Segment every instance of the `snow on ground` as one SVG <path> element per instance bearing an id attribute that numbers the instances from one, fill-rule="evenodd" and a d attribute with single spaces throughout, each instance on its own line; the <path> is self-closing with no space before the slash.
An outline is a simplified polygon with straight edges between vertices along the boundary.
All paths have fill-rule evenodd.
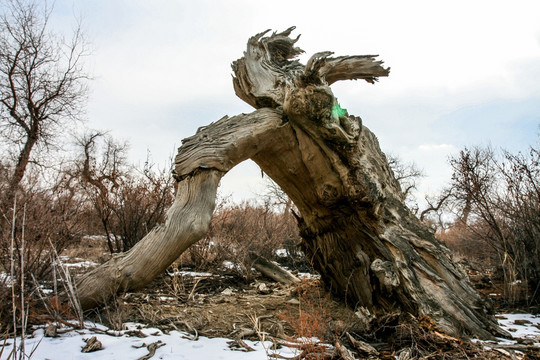
<path id="1" fill-rule="evenodd" d="M 497 315 L 499 325 L 510 333 L 515 339 L 530 339 L 540 346 L 540 315 L 522 314 L 503 314 L 498 316 Z"/>
<path id="2" fill-rule="evenodd" d="M 4 284 L 6 286 L 11 286 L 12 280 L 11 280 L 12 278 L 8 273 L 4 272 L 0 272 L 0 284 Z"/>
<path id="3" fill-rule="evenodd" d="M 99 265 L 98 263 L 92 261 L 76 258 L 71 258 L 68 256 L 60 256 L 60 260 L 62 261 L 62 265 L 68 267 L 68 268 L 73 267 L 85 268 L 92 267 Z"/>
<path id="4" fill-rule="evenodd" d="M 145 328 L 142 324 L 126 323 L 126 331 L 116 332 L 108 331 L 120 336 L 116 336 L 103 333 L 107 330 L 104 326 L 86 322 L 87 329 L 81 330 L 72 330 L 62 333 L 56 338 L 44 337 L 44 328 L 38 328 L 25 340 L 26 354 L 33 352 L 31 359 L 38 360 L 76 359 L 95 360 L 138 359 L 148 354 L 147 345 L 160 341 L 164 345 L 158 348 L 152 359 L 193 359 L 204 360 L 208 359 L 237 360 L 264 360 L 268 358 L 267 353 L 277 353 L 283 356 L 292 357 L 298 354 L 298 350 L 285 347 L 275 351 L 271 350 L 272 346 L 271 342 L 264 343 L 245 340 L 246 344 L 256 350 L 248 352 L 232 350 L 229 346 L 230 339 L 201 337 L 195 341 L 190 339 L 190 335 L 184 332 L 175 331 L 165 334 L 157 328 Z M 499 324 L 516 338 L 529 339 L 536 343 L 540 343 L 540 316 L 528 314 L 503 314 L 498 317 Z M 81 350 L 86 344 L 84 339 L 88 339 L 95 335 L 103 346 L 102 350 L 83 354 Z M 13 339 L 8 339 L 0 360 L 7 360 L 13 347 Z M 148 337 L 142 338 L 128 335 L 129 330 L 139 330 Z M 501 339 L 501 344 L 509 341 Z M 19 337 L 16 345 L 20 345 Z"/>
<path id="5" fill-rule="evenodd" d="M 275 252 L 276 256 L 284 258 L 288 256 L 288 253 L 286 249 L 276 249 Z"/>
<path id="6" fill-rule="evenodd" d="M 189 276 L 195 278 L 217 277 L 221 276 L 207 272 L 198 272 L 192 271 L 176 270 L 178 271 L 168 272 L 169 277 L 178 276 Z"/>
<path id="7" fill-rule="evenodd" d="M 284 356 L 291 357 L 297 355 L 297 349 L 282 348 L 276 351 L 270 350 L 272 343 L 268 342 L 263 343 L 245 340 L 246 344 L 255 350 L 250 352 L 231 350 L 228 344 L 231 340 L 222 338 L 209 338 L 201 337 L 195 341 L 189 339 L 190 335 L 179 331 L 171 331 L 168 335 L 155 328 L 142 328 L 141 332 L 148 336 L 141 338 L 134 336 L 128 336 L 124 330 L 122 336 L 115 336 L 101 333 L 107 329 L 101 325 L 87 324 L 87 327 L 101 329 L 99 333 L 90 329 L 74 330 L 64 333 L 55 338 L 44 337 L 44 328 L 36 329 L 31 337 L 27 337 L 25 341 L 26 353 L 29 354 L 34 351 L 30 359 L 37 360 L 77 359 L 96 360 L 138 359 L 148 354 L 148 350 L 145 346 L 158 341 L 165 344 L 157 349 L 152 359 L 193 359 L 204 360 L 208 359 L 237 360 L 267 360 L 267 354 L 265 347 L 271 353 L 275 352 Z M 102 350 L 82 354 L 81 350 L 86 344 L 84 339 L 88 339 L 95 335 L 103 346 Z M 0 359 L 4 360 L 8 358 L 13 346 L 13 339 L 9 339 Z M 127 330 L 135 330 L 143 325 L 130 323 L 127 326 Z M 20 338 L 17 338 L 17 345 L 20 345 Z"/>

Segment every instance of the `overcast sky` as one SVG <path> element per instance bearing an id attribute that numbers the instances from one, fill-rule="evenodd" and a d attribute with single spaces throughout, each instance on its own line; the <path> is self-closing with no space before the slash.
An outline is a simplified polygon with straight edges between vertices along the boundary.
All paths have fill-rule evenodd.
<path id="1" fill-rule="evenodd" d="M 489 1 L 462 0 L 442 1 L 314 1 L 274 0 L 265 2 L 252 0 L 202 1 L 196 0 L 56 0 L 52 26 L 67 28 L 72 25 L 74 15 L 82 17 L 85 31 L 94 49 L 87 68 L 95 78 L 90 84 L 92 90 L 87 112 L 88 126 L 97 129 L 107 129 L 116 137 L 130 141 L 132 162 L 143 162 L 148 148 L 156 161 L 162 163 L 173 154 L 183 138 L 190 136 L 200 127 L 227 115 L 253 111 L 236 96 L 232 88 L 230 63 L 243 55 L 248 37 L 267 29 L 281 31 L 293 25 L 297 27 L 293 35 L 302 34 L 297 45 L 306 51 L 303 61 L 315 52 L 329 50 L 339 55 L 378 54 L 391 69 L 390 76 L 373 85 L 359 81 L 343 82 L 333 85 L 333 91 L 344 108 L 363 119 L 363 123 L 378 135 L 383 151 L 393 153 L 408 161 L 415 161 L 426 173 L 421 192 L 435 192 L 450 176 L 446 158 L 466 145 L 486 144 L 518 151 L 537 141 L 540 122 L 540 0 Z M 222 192 L 235 194 L 235 198 L 251 198 L 260 190 L 261 173 L 253 163 L 233 169 L 223 180 Z"/>

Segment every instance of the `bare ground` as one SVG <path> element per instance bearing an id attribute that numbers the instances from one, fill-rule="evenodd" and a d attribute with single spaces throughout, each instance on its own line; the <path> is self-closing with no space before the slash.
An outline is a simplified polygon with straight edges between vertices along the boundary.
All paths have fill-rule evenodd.
<path id="1" fill-rule="evenodd" d="M 298 338 L 316 337 L 329 344 L 341 344 L 352 350 L 357 358 L 382 359 L 516 359 L 540 359 L 538 351 L 525 348 L 520 356 L 512 349 L 488 349 L 484 345 L 453 338 L 440 333 L 428 318 L 416 318 L 408 314 L 380 314 L 375 319 L 360 313 L 352 306 L 334 298 L 325 292 L 316 276 L 307 276 L 297 285 L 285 286 L 259 276 L 247 280 L 235 273 L 197 273 L 170 268 L 169 273 L 161 276 L 142 291 L 120 295 L 106 306 L 87 314 L 88 318 L 105 324 L 112 328 L 120 329 L 127 322 L 135 322 L 158 328 L 164 331 L 183 330 L 193 336 L 224 337 L 238 340 L 241 348 L 243 339 L 259 340 L 263 338 L 273 340 L 277 344 L 296 342 Z M 89 239 L 89 246 L 84 249 L 68 249 L 66 254 L 73 258 L 101 262 L 109 258 L 101 240 Z M 317 345 L 308 341 L 308 345 L 297 345 L 304 348 L 303 358 L 324 358 L 324 351 Z M 360 349 L 357 341 L 370 344 L 376 352 Z M 334 353 L 333 358 L 345 358 L 344 354 Z M 84 267 L 73 267 L 73 271 L 85 271 Z"/>

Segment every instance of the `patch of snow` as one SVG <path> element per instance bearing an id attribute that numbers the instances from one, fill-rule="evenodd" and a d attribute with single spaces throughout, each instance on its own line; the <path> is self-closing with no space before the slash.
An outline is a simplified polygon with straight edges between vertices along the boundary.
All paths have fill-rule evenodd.
<path id="1" fill-rule="evenodd" d="M 65 359 L 96 360 L 137 359 L 149 354 L 143 343 L 147 345 L 159 341 L 165 344 L 157 349 L 153 359 L 210 359 L 233 360 L 267 360 L 267 349 L 271 355 L 274 351 L 269 349 L 273 346 L 270 341 L 265 342 L 244 340 L 246 344 L 256 350 L 250 352 L 234 351 L 230 349 L 228 343 L 231 339 L 200 337 L 198 341 L 189 340 L 189 334 L 178 331 L 171 331 L 168 335 L 155 328 L 146 328 L 139 324 L 128 323 L 125 327 L 129 330 L 138 329 L 148 337 L 142 338 L 128 336 L 124 331 L 118 332 L 119 336 L 106 335 L 101 332 L 107 329 L 100 325 L 91 325 L 102 331 L 98 332 L 89 329 L 68 331 L 55 338 L 44 337 L 44 329 L 40 328 L 34 331 L 32 335 L 25 339 L 25 345 L 27 354 L 33 351 L 32 359 Z M 103 346 L 102 350 L 82 354 L 81 350 L 85 345 L 84 339 L 88 339 L 95 335 Z M 274 352 L 282 356 L 291 357 L 298 355 L 298 350 L 284 347 Z M 6 346 L 0 359 L 7 359 L 13 347 L 13 339 L 8 339 Z M 20 338 L 17 338 L 17 345 L 20 345 Z"/>
<path id="2" fill-rule="evenodd" d="M 61 265 L 69 268 L 70 267 L 78 267 L 80 268 L 85 267 L 90 267 L 99 265 L 98 263 L 91 261 L 85 260 L 78 258 L 71 258 L 68 256 L 60 256 L 61 264 Z M 76 260 L 80 260 L 81 261 L 76 261 Z"/>
<path id="3" fill-rule="evenodd" d="M 513 338 L 530 339 L 535 340 L 536 343 L 540 343 L 540 315 L 524 314 L 502 314 L 498 316 L 498 321 L 500 326 L 507 331 L 511 333 Z"/>
<path id="4" fill-rule="evenodd" d="M 206 272 L 199 272 L 189 271 L 177 270 L 179 271 L 169 272 L 168 275 L 172 277 L 175 276 L 189 276 L 195 278 L 199 278 L 208 277 L 219 276 L 214 274 Z"/>
<path id="5" fill-rule="evenodd" d="M 308 279 L 306 280 L 313 279 L 320 279 L 320 275 L 318 274 L 314 274 L 306 272 L 299 272 L 297 275 L 298 278 L 303 279 Z"/>
<path id="6" fill-rule="evenodd" d="M 53 289 L 45 288 L 44 286 L 40 285 L 40 289 L 43 294 L 52 294 L 54 290 Z"/>
<path id="7" fill-rule="evenodd" d="M 223 261 L 222 264 L 225 268 L 232 270 L 242 270 L 241 266 L 238 264 L 234 263 L 230 261 Z"/>
<path id="8" fill-rule="evenodd" d="M 284 258 L 288 256 L 288 253 L 286 249 L 276 249 L 275 252 L 276 256 Z"/>
<path id="9" fill-rule="evenodd" d="M 101 240 L 105 241 L 107 240 L 107 236 L 105 235 L 85 235 L 81 238 L 87 240 Z"/>
<path id="10" fill-rule="evenodd" d="M 12 284 L 12 277 L 6 272 L 0 272 L 0 284 L 4 284 L 5 286 L 10 287 Z"/>
<path id="11" fill-rule="evenodd" d="M 91 261 L 81 261 L 83 262 L 71 263 L 66 263 L 63 265 L 69 268 L 70 267 L 87 267 L 98 266 L 99 264 L 95 262 Z"/>

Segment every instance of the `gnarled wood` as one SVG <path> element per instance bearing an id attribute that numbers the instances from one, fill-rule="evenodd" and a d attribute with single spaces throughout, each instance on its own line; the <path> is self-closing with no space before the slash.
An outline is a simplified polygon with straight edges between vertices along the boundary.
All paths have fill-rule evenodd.
<path id="1" fill-rule="evenodd" d="M 81 277 L 77 282 L 78 295 L 81 306 L 87 309 L 107 301 L 109 297 L 119 291 L 134 290 L 147 284 L 160 274 L 190 246 L 202 238 L 207 232 L 215 205 L 215 197 L 219 181 L 223 173 L 217 170 L 201 170 L 178 183 L 178 188 L 175 201 L 167 213 L 165 224 L 155 228 L 131 249 L 125 253 L 115 255 L 107 262 Z"/>
<path id="2" fill-rule="evenodd" d="M 143 287 L 164 271 L 190 246 L 202 238 L 207 232 L 215 205 L 215 196 L 220 179 L 229 170 L 240 162 L 255 154 L 261 146 L 273 139 L 271 132 L 280 127 L 282 122 L 282 114 L 271 109 L 262 109 L 250 114 L 239 115 L 232 118 L 224 118 L 206 128 L 200 128 L 196 135 L 186 139 L 179 151 L 175 173 L 178 183 L 176 198 L 172 206 L 167 213 L 165 224 L 154 229 L 126 253 L 117 254 L 108 262 L 79 278 L 77 282 L 79 300 L 83 308 L 89 308 L 104 302 L 113 294 L 119 291 L 133 290 Z"/>
<path id="3" fill-rule="evenodd" d="M 334 81 L 349 79 L 363 79 L 371 83 L 390 71 L 372 56 L 350 56 L 331 58 L 331 52 L 316 53 L 305 66 L 293 58 L 303 51 L 294 46 L 298 39 L 289 38 L 292 28 L 269 36 L 264 32 L 250 38 L 244 57 L 233 63 L 235 93 L 258 110 L 253 113 L 223 119 L 199 130 L 197 134 L 185 140 L 177 155 L 175 175 L 179 183 L 179 192 L 164 227 L 154 230 L 127 254 L 119 256 L 79 281 L 81 301 L 85 307 L 95 303 L 103 281 L 108 288 L 131 288 L 140 286 L 161 271 L 188 246 L 202 236 L 209 220 L 217 184 L 221 175 L 243 160 L 251 158 L 288 194 L 298 208 L 303 250 L 329 288 L 353 306 L 367 308 L 372 313 L 400 310 L 431 317 L 442 330 L 454 336 L 475 336 L 484 338 L 505 334 L 487 312 L 488 307 L 469 282 L 464 272 L 453 263 L 450 253 L 402 203 L 403 195 L 374 134 L 364 126 L 359 118 L 349 115 L 338 103 L 329 86 Z M 150 276 L 144 273 L 150 266 L 152 270 Z"/>

